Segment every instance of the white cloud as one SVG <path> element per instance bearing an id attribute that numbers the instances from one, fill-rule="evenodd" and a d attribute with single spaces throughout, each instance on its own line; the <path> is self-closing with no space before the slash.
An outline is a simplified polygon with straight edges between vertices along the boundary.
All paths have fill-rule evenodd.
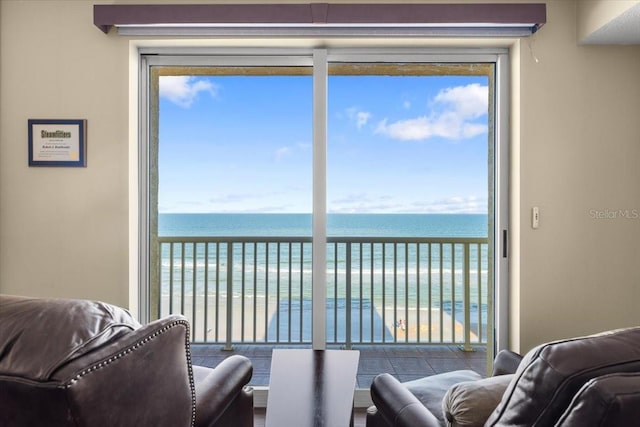
<path id="1" fill-rule="evenodd" d="M 449 213 L 460 214 L 465 213 L 469 214 L 474 213 L 487 213 L 488 206 L 488 202 L 486 198 L 474 196 L 468 196 L 464 197 L 460 196 L 454 196 L 448 198 L 427 202 L 417 202 L 413 204 L 413 211 L 425 213 Z"/>
<path id="2" fill-rule="evenodd" d="M 412 140 L 424 140 L 434 137 L 440 137 L 453 140 L 458 140 L 473 137 L 488 132 L 488 124 L 472 122 L 488 113 L 488 87 L 477 84 L 471 84 L 466 86 L 461 86 L 445 89 L 439 92 L 434 99 L 432 112 L 428 115 L 408 119 L 400 120 L 390 123 L 385 119 L 379 122 L 374 133 L 383 134 L 395 139 L 407 141 Z"/>
<path id="3" fill-rule="evenodd" d="M 368 112 L 358 112 L 356 116 L 356 125 L 358 129 L 362 128 L 368 121 L 372 115 Z"/>
<path id="4" fill-rule="evenodd" d="M 423 213 L 469 214 L 474 213 L 487 214 L 488 201 L 486 197 L 468 196 L 455 196 L 437 200 L 427 201 L 417 201 L 403 200 L 387 195 L 374 195 L 363 193 L 350 194 L 338 199 L 331 200 L 329 204 L 329 208 L 330 213 Z"/>
<path id="5" fill-rule="evenodd" d="M 295 195 L 296 189 L 288 188 L 283 191 L 276 190 L 272 191 L 244 192 L 220 194 L 209 198 L 206 212 L 250 213 L 275 213 L 298 212 L 304 211 L 300 207 L 295 204 L 299 202 Z M 304 191 L 309 191 L 305 187 Z"/>
<path id="6" fill-rule="evenodd" d="M 165 98 L 179 106 L 185 108 L 189 108 L 200 92 L 207 92 L 212 96 L 216 96 L 218 90 L 217 86 L 207 80 L 199 79 L 193 76 L 161 76 L 159 82 L 159 90 L 160 96 Z"/>
<path id="7" fill-rule="evenodd" d="M 221 194 L 210 197 L 208 200 L 211 203 L 221 204 L 225 204 L 239 202 L 244 202 L 248 200 L 259 199 L 263 198 L 265 196 L 260 193 L 229 193 L 225 194 Z"/>
<path id="8" fill-rule="evenodd" d="M 281 161 L 289 157 L 303 155 L 307 155 L 312 148 L 312 144 L 308 142 L 300 142 L 298 143 L 292 143 L 291 145 L 285 146 L 280 147 L 273 151 L 272 158 L 277 162 Z"/>
<path id="9" fill-rule="evenodd" d="M 292 153 L 292 149 L 289 147 L 285 146 L 280 148 L 279 148 L 275 151 L 274 155 L 275 161 L 279 161 L 286 157 L 290 156 Z"/>
<path id="10" fill-rule="evenodd" d="M 427 117 L 418 117 L 420 118 L 401 120 L 391 124 L 387 124 L 387 119 L 382 120 L 378 125 L 375 132 L 385 134 L 395 139 L 404 140 L 419 140 L 426 139 L 436 134 L 435 133 L 432 125 Z"/>
<path id="11" fill-rule="evenodd" d="M 351 121 L 355 123 L 357 128 L 360 129 L 365 125 L 366 125 L 371 117 L 371 112 L 362 111 L 354 107 L 351 108 L 347 109 L 347 115 Z"/>
<path id="12" fill-rule="evenodd" d="M 341 198 L 330 201 L 329 213 L 361 213 L 384 212 L 393 212 L 398 211 L 402 207 L 394 202 L 392 197 L 383 195 L 379 196 L 374 196 L 364 193 L 360 193 L 356 194 L 348 194 Z"/>
<path id="13" fill-rule="evenodd" d="M 487 113 L 488 103 L 488 87 L 476 83 L 465 86 L 461 86 L 450 88 L 440 91 L 433 101 L 450 106 L 451 110 L 456 112 L 466 118 L 477 118 Z"/>

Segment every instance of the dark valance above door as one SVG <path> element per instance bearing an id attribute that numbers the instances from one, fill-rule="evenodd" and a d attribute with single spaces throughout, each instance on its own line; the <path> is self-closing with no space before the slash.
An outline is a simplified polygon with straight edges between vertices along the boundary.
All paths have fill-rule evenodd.
<path id="1" fill-rule="evenodd" d="M 546 5 L 542 3 L 516 3 L 418 4 L 412 3 L 390 4 L 307 3 L 303 4 L 201 4 L 179 5 L 94 5 L 94 24 L 106 34 L 114 26 L 123 35 L 190 36 L 319 36 L 382 36 L 465 37 L 523 37 L 533 34 L 546 22 Z"/>

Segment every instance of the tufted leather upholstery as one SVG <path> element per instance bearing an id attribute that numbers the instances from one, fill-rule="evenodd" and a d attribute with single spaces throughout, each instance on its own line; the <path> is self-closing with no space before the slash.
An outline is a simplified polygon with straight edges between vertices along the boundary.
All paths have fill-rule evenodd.
<path id="1" fill-rule="evenodd" d="M 170 316 L 142 326 L 124 309 L 99 302 L 62 299 L 39 299 L 0 295 L 0 425 L 5 426 L 168 426 L 253 426 L 253 398 L 251 389 L 245 386 L 251 378 L 252 368 L 250 361 L 242 356 L 231 356 L 215 368 L 191 367 L 189 344 L 189 323 L 181 316 Z"/>

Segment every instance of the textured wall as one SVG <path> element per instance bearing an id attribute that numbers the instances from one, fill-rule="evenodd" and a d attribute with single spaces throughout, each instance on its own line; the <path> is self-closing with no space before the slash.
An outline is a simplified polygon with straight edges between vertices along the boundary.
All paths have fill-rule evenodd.
<path id="1" fill-rule="evenodd" d="M 548 1 L 548 23 L 533 38 L 520 41 L 477 41 L 470 44 L 510 46 L 513 62 L 512 220 L 512 347 L 523 350 L 547 340 L 640 323 L 640 218 L 610 217 L 611 212 L 640 209 L 640 47 L 586 47 L 577 45 L 576 3 L 571 0 Z M 106 36 L 93 26 L 92 1 L 23 1 L 9 0 L 0 2 L 1 93 L 0 134 L 0 292 L 30 295 L 96 298 L 123 305 L 130 305 L 130 253 L 129 217 L 135 194 L 130 193 L 129 152 L 135 153 L 135 130 L 130 130 L 130 117 L 135 117 L 135 106 L 129 106 L 130 41 L 112 32 Z M 27 163 L 27 122 L 28 118 L 82 118 L 88 120 L 88 168 L 28 168 Z M 530 228 L 530 207 L 541 207 L 541 226 L 537 231 Z M 367 45 L 361 41 L 331 41 L 337 45 Z M 454 39 L 446 45 L 462 44 Z M 288 45 L 304 45 L 299 40 Z M 423 45 L 444 44 L 428 41 Z"/>

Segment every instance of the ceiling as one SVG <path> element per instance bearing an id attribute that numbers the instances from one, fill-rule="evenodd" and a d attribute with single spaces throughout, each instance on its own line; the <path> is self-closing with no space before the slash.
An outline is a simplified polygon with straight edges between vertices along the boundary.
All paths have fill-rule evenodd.
<path id="1" fill-rule="evenodd" d="M 633 45 L 640 44 L 640 3 L 628 9 L 624 12 L 604 25 L 600 28 L 581 40 L 581 44 L 594 45 Z"/>

